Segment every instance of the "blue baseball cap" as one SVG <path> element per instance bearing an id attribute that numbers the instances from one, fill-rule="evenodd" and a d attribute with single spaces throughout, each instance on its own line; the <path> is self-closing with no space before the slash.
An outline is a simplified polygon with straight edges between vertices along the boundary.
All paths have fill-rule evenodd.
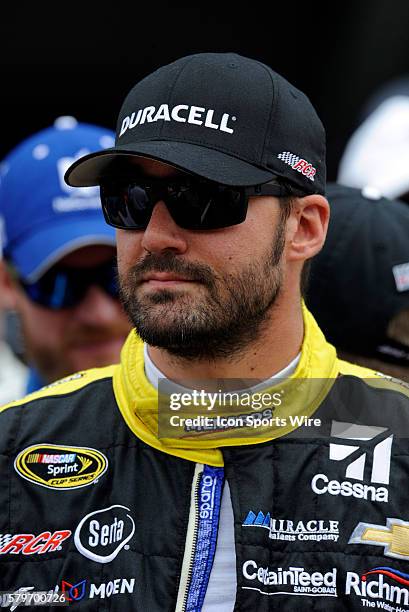
<path id="1" fill-rule="evenodd" d="M 106 128 L 77 122 L 74 117 L 59 117 L 52 126 L 33 135 L 21 143 L 10 152 L 0 165 L 0 240 L 5 258 L 11 261 L 25 282 L 34 282 L 65 255 L 81 247 L 96 244 L 105 244 L 115 246 L 115 231 L 105 223 L 101 207 L 98 187 L 70 188 L 64 181 L 64 175 L 68 167 L 81 156 L 113 146 L 114 134 Z"/>

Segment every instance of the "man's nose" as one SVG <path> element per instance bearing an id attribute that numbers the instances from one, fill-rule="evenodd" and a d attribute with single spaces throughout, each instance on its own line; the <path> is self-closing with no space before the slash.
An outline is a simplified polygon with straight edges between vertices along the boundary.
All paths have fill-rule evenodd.
<path id="1" fill-rule="evenodd" d="M 179 253 L 184 253 L 187 249 L 187 244 L 185 234 L 186 232 L 176 224 L 163 201 L 159 201 L 155 205 L 148 225 L 144 233 L 141 245 L 147 251 L 153 253 L 158 253 L 167 250 L 173 251 Z"/>

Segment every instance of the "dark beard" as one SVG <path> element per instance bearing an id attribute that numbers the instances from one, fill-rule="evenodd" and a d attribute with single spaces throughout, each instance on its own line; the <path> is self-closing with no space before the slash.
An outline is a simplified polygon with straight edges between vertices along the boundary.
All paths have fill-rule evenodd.
<path id="1" fill-rule="evenodd" d="M 279 295 L 282 279 L 280 264 L 285 242 L 285 224 L 282 219 L 276 230 L 273 249 L 263 261 L 249 264 L 238 276 L 228 274 L 222 277 L 216 276 L 210 267 L 203 264 L 186 262 L 173 253 L 149 254 L 129 271 L 125 278 L 120 279 L 120 297 L 125 310 L 140 336 L 147 344 L 165 349 L 169 353 L 182 359 L 211 360 L 235 357 L 251 344 L 257 341 L 269 319 L 269 312 Z M 137 291 L 142 276 L 150 271 L 175 273 L 199 283 L 207 290 L 205 296 L 194 304 L 187 294 L 164 290 L 138 300 Z M 157 304 L 177 304 L 177 308 L 171 317 L 154 311 Z"/>

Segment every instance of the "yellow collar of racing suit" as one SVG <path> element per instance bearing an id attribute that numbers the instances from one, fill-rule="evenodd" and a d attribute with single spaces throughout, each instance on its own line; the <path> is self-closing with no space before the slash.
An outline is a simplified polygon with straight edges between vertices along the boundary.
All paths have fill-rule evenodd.
<path id="1" fill-rule="evenodd" d="M 121 353 L 121 363 L 115 370 L 113 380 L 115 397 L 124 419 L 135 435 L 149 445 L 166 453 L 192 461 L 219 467 L 223 466 L 223 457 L 219 447 L 262 443 L 287 434 L 299 426 L 299 421 L 293 417 L 311 417 L 320 405 L 332 386 L 338 373 L 337 359 L 334 347 L 328 343 L 311 314 L 303 303 L 304 335 L 300 360 L 294 373 L 287 379 L 268 389 L 263 389 L 263 393 L 269 393 L 271 397 L 278 393 L 281 400 L 280 405 L 274 407 L 274 423 L 258 427 L 242 427 L 231 430 L 226 429 L 223 434 L 214 430 L 188 433 L 180 437 L 158 437 L 158 391 L 150 384 L 145 375 L 143 345 L 133 329 L 129 335 Z M 255 412 L 249 407 L 248 413 Z"/>

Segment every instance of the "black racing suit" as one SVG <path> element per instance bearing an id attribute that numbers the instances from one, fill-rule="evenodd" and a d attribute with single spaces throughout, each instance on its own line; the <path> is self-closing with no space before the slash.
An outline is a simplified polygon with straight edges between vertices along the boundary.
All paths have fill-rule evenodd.
<path id="1" fill-rule="evenodd" d="M 200 611 L 213 563 L 223 483 L 229 481 L 234 517 L 237 586 L 235 611 L 247 612 L 277 610 L 360 610 L 367 607 L 388 610 L 409 610 L 409 443 L 409 404 L 407 387 L 336 359 L 334 352 L 309 316 L 298 376 L 332 372 L 333 383 L 323 391 L 312 413 L 314 420 L 280 435 L 279 428 L 264 442 L 231 441 L 209 450 L 162 444 L 141 422 L 137 411 L 152 391 L 144 378 L 140 344 L 133 333 L 125 344 L 120 365 L 78 374 L 6 407 L 0 415 L 0 591 L 44 591 L 49 598 L 62 594 L 77 609 L 151 612 Z"/>

